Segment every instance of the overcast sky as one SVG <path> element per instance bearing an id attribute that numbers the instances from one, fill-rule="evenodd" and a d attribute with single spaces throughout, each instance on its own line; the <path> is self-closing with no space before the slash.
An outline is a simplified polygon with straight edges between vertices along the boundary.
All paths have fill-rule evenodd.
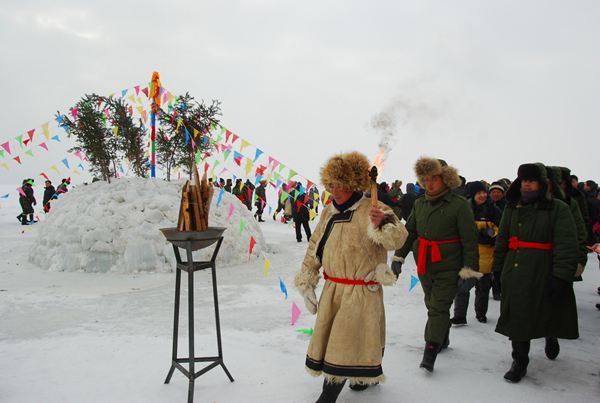
<path id="1" fill-rule="evenodd" d="M 568 167 L 583 180 L 599 180 L 597 143 L 600 130 L 600 1 L 322 1 L 229 0 L 210 1 L 15 1 L 4 0 L 0 4 L 1 121 L 0 144 L 53 119 L 57 110 L 64 114 L 85 94 L 107 95 L 150 81 L 153 71 L 158 71 L 165 88 L 175 95 L 187 92 L 197 99 L 222 101 L 221 124 L 307 178 L 317 181 L 319 169 L 328 157 L 337 152 L 359 150 L 371 160 L 378 154 L 378 143 L 385 141 L 389 147 L 382 180 L 415 181 L 412 167 L 421 154 L 444 159 L 469 180 L 484 179 L 490 181 L 503 177 L 514 179 L 519 163 L 539 161 Z M 35 176 L 50 163 L 41 161 L 36 167 L 32 162 L 7 170 L 0 166 L 0 181 L 18 182 L 10 175 Z M 392 123 L 383 132 L 377 122 Z"/>

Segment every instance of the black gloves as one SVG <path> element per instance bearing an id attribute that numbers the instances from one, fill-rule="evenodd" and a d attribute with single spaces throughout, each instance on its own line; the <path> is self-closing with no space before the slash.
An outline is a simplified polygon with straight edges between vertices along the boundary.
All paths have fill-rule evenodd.
<path id="1" fill-rule="evenodd" d="M 398 278 L 402 271 L 402 265 L 403 263 L 399 261 L 393 261 L 391 265 L 392 272 L 396 275 L 396 278 Z"/>
<path id="2" fill-rule="evenodd" d="M 458 288 L 457 292 L 467 292 L 471 290 L 477 283 L 477 278 L 473 277 L 469 277 L 465 279 L 461 277 L 459 277 L 457 284 Z"/>
<path id="3" fill-rule="evenodd" d="M 552 276 L 550 280 L 550 284 L 548 294 L 549 301 L 552 303 L 557 303 L 561 301 L 566 295 L 571 285 L 568 281 L 559 278 L 554 276 Z"/>

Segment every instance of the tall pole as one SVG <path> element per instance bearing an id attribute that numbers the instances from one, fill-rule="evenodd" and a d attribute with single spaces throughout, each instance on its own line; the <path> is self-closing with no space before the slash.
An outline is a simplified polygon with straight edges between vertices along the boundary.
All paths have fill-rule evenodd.
<path id="1" fill-rule="evenodd" d="M 159 73 L 155 71 L 152 76 L 150 94 L 150 98 L 152 98 L 151 109 L 151 148 L 150 152 L 151 156 L 151 177 L 155 177 L 156 158 L 155 153 L 155 142 L 156 120 L 156 115 L 160 107 L 161 81 L 160 83 Z"/>

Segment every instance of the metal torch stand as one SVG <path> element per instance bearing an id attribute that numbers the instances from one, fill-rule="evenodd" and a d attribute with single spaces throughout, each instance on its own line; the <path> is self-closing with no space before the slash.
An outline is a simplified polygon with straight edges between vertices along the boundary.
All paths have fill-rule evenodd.
<path id="1" fill-rule="evenodd" d="M 204 262 L 193 262 L 192 251 L 192 241 L 185 241 L 187 256 L 187 262 L 182 262 L 178 246 L 173 245 L 174 250 L 177 262 L 175 296 L 172 360 L 172 364 L 164 384 L 169 383 L 176 367 L 189 379 L 188 403 L 192 403 L 193 401 L 195 379 L 212 369 L 220 365 L 232 383 L 234 380 L 223 362 L 223 354 L 222 350 L 218 301 L 216 271 L 215 261 L 224 237 L 220 237 L 210 261 Z M 194 350 L 194 272 L 198 270 L 202 270 L 210 268 L 212 273 L 212 282 L 218 352 L 218 356 L 214 357 L 195 357 Z M 188 274 L 188 309 L 189 343 L 189 356 L 185 358 L 178 358 L 178 336 L 181 282 L 181 272 L 185 270 Z M 195 362 L 208 362 L 212 363 L 195 373 Z M 186 363 L 189 365 L 189 370 L 182 365 Z"/>

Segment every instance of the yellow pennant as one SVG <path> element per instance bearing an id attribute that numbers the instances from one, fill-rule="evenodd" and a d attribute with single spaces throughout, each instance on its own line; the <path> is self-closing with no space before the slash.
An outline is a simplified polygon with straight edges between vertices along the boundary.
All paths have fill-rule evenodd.
<path id="1" fill-rule="evenodd" d="M 109 97 L 111 100 L 115 94 L 116 96 L 116 93 L 112 93 L 114 94 L 110 94 Z"/>
<path id="2" fill-rule="evenodd" d="M 76 170 L 74 170 L 74 172 L 75 174 L 80 175 L 80 173 Z"/>
<path id="3" fill-rule="evenodd" d="M 133 102 L 135 102 L 135 95 L 132 94 L 132 95 L 127 98 L 129 99 Z"/>
<path id="4" fill-rule="evenodd" d="M 319 196 L 316 192 L 315 194 L 313 194 L 315 202 L 316 201 L 320 200 L 319 199 Z"/>
<path id="5" fill-rule="evenodd" d="M 266 257 L 265 258 L 265 266 L 264 273 L 267 278 L 268 276 L 267 271 L 270 266 L 270 263 Z"/>
<path id="6" fill-rule="evenodd" d="M 181 118 L 179 118 L 178 121 L 176 129 L 176 132 L 178 132 L 178 130 L 182 122 Z"/>
<path id="7" fill-rule="evenodd" d="M 323 203 L 325 206 L 328 200 L 329 200 L 329 196 L 332 194 L 325 190 L 324 191 L 324 196 Z"/>
<path id="8" fill-rule="evenodd" d="M 196 138 L 198 136 L 199 132 L 198 130 L 194 128 L 194 137 Z"/>
<path id="9" fill-rule="evenodd" d="M 0 165 L 3 166 L 8 170 L 9 170 L 8 165 L 7 167 L 6 163 L 4 163 Z"/>
<path id="10" fill-rule="evenodd" d="M 178 169 L 178 168 L 177 164 L 173 172 L 174 175 L 177 171 Z"/>
<path id="11" fill-rule="evenodd" d="M 136 108 L 140 114 L 142 118 L 144 114 L 143 111 L 143 106 L 138 106 L 140 107 L 136 107 Z"/>
<path id="12" fill-rule="evenodd" d="M 49 122 L 47 122 L 41 125 L 42 129 L 42 131 L 44 135 L 45 136 L 47 141 L 49 141 L 49 132 L 48 128 Z"/>
<path id="13" fill-rule="evenodd" d="M 240 154 L 244 148 L 250 145 L 248 142 L 242 139 L 242 144 L 240 150 Z"/>
<path id="14" fill-rule="evenodd" d="M 143 103 L 140 97 L 138 97 L 137 102 L 141 104 L 143 104 Z"/>
<path id="15" fill-rule="evenodd" d="M 56 166 L 53 166 L 49 168 L 55 170 L 60 176 L 60 173 L 58 169 L 57 170 Z"/>
<path id="16" fill-rule="evenodd" d="M 147 158 L 149 155 L 149 150 L 147 150 L 147 151 L 144 158 Z"/>
<path id="17" fill-rule="evenodd" d="M 118 138 L 118 125 L 116 128 L 115 126 L 112 130 L 116 138 L 117 136 Z"/>
<path id="18" fill-rule="evenodd" d="M 311 221 L 316 217 L 317 213 L 313 210 L 309 210 L 310 221 Z"/>
<path id="19" fill-rule="evenodd" d="M 252 160 L 249 158 L 247 158 L 246 171 L 246 176 L 248 176 L 252 169 L 253 165 Z"/>

